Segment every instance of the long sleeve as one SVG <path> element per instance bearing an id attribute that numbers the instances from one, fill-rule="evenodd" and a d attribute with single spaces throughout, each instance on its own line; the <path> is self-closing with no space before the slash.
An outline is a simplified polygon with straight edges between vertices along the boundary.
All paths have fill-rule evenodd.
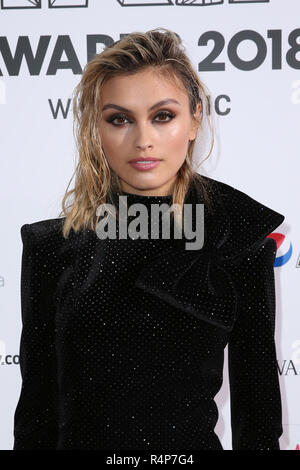
<path id="1" fill-rule="evenodd" d="M 55 331 L 53 294 L 55 287 L 55 271 L 51 268 L 53 261 L 51 253 L 45 253 L 42 237 L 35 236 L 28 223 L 21 227 L 21 233 L 23 245 L 21 273 L 21 300 L 22 328 L 19 353 L 22 382 L 21 391 L 14 416 L 14 443 L 13 450 L 38 449 L 56 449 L 58 430 L 57 373 L 56 368 L 54 335 Z"/>
<path id="2" fill-rule="evenodd" d="M 276 348 L 274 335 L 275 331 L 275 311 L 276 307 L 275 296 L 274 262 L 276 254 L 276 243 L 274 239 L 267 237 L 260 244 L 257 250 L 253 250 L 243 262 L 239 268 L 240 284 L 238 315 L 228 343 L 228 364 L 230 395 L 232 446 L 232 450 L 280 450 L 279 439 L 282 433 L 282 412 L 280 388 L 277 366 Z"/>

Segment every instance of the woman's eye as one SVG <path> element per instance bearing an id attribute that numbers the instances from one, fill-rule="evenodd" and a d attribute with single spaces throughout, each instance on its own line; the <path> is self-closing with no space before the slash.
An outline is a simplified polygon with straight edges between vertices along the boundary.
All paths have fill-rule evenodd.
<path id="1" fill-rule="evenodd" d="M 128 119 L 125 116 L 121 115 L 115 115 L 111 117 L 108 121 L 108 122 L 118 126 L 120 124 L 115 124 L 114 121 L 117 120 Z M 122 122 L 121 125 L 123 124 Z"/>
<path id="2" fill-rule="evenodd" d="M 157 122 L 168 122 L 172 120 L 175 116 L 175 115 L 169 112 L 163 111 L 165 112 L 161 112 L 154 117 L 156 123 Z M 111 123 L 116 126 L 121 126 L 126 123 L 122 122 L 119 121 L 126 120 L 127 120 L 126 116 L 122 115 L 114 115 L 110 118 L 109 118 L 107 122 Z M 161 118 L 162 116 L 162 119 L 158 119 L 158 121 L 156 118 Z"/>
<path id="3" fill-rule="evenodd" d="M 161 112 L 155 117 L 160 117 L 167 118 L 165 117 L 169 118 L 168 120 L 162 119 L 164 120 L 159 119 L 160 122 L 167 122 L 172 120 L 175 116 L 175 115 L 169 112 Z"/>

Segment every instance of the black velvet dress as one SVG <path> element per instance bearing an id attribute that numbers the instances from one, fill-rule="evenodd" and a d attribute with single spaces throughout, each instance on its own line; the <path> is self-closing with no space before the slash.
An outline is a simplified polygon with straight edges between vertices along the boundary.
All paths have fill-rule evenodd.
<path id="1" fill-rule="evenodd" d="M 22 330 L 20 345 L 20 363 L 22 386 L 14 417 L 14 449 L 35 449 L 184 450 L 222 450 L 222 445 L 214 429 L 218 419 L 218 411 L 214 398 L 221 388 L 223 377 L 224 349 L 228 344 L 228 357 L 232 442 L 233 450 L 279 450 L 279 438 L 282 433 L 282 408 L 274 337 L 275 307 L 274 261 L 276 254 L 276 241 L 267 236 L 284 221 L 284 216 L 229 185 L 203 176 L 210 184 L 214 210 L 205 210 L 205 244 L 200 250 L 185 250 L 184 239 L 100 239 L 94 231 L 71 232 L 68 239 L 64 239 L 61 232 L 63 219 L 50 219 L 23 225 L 21 231 L 23 244 L 21 284 Z M 150 207 L 151 203 L 170 203 L 171 196 L 143 196 L 125 193 L 128 204 L 142 202 Z M 192 183 L 185 203 L 203 203 L 201 186 L 197 177 Z"/>

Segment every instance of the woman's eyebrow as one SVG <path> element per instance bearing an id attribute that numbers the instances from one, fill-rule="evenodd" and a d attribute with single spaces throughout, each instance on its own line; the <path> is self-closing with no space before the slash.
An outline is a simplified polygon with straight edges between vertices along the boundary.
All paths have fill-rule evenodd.
<path id="1" fill-rule="evenodd" d="M 150 107 L 148 111 L 150 111 L 156 108 L 169 103 L 174 103 L 179 105 L 180 107 L 180 103 L 177 100 L 169 98 L 160 101 Z M 133 112 L 128 109 L 118 105 L 109 103 L 110 104 L 106 104 L 102 109 L 102 112 L 110 108 L 116 109 L 120 111 L 127 112 Z"/>

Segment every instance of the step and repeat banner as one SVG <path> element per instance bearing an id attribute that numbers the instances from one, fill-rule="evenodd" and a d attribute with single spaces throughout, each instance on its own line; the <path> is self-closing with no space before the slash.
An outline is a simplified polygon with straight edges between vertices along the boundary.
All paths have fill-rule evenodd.
<path id="1" fill-rule="evenodd" d="M 215 138 L 213 152 L 199 168 L 199 172 L 231 185 L 284 215 L 286 220 L 273 234 L 278 246 L 275 267 L 276 297 L 276 339 L 279 376 L 282 398 L 284 432 L 280 439 L 281 450 L 300 450 L 300 302 L 298 297 L 300 282 L 299 206 L 300 74 L 300 0 L 45 0 L 0 0 L 0 66 L 1 180 L 1 250 L 0 283 L 1 308 L 0 325 L 0 449 L 13 449 L 13 417 L 20 392 L 19 347 L 21 328 L 20 282 L 22 246 L 20 228 L 23 224 L 58 217 L 64 192 L 74 171 L 77 157 L 73 131 L 72 93 L 80 78 L 85 64 L 105 47 L 128 33 L 162 27 L 172 29 L 180 36 L 197 72 L 209 91 Z M 215 429 L 225 449 L 231 449 L 230 404 L 226 347 L 223 386 L 215 398 L 219 411 L 219 419 Z M 196 145 L 197 160 L 202 161 L 207 155 L 203 150 L 203 141 Z"/>

